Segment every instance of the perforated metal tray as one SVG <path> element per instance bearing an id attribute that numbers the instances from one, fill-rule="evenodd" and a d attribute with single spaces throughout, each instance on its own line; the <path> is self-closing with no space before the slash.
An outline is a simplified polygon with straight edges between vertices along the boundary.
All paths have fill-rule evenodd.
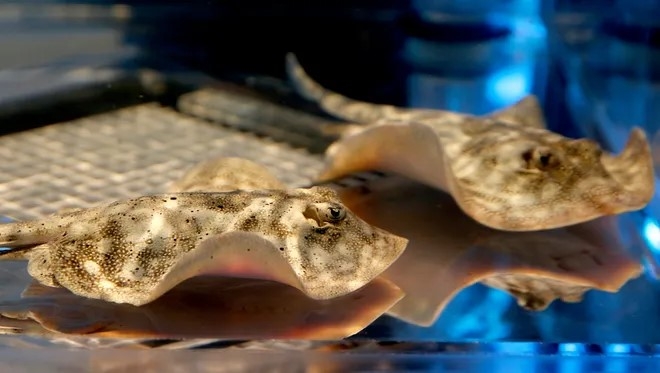
<path id="1" fill-rule="evenodd" d="M 287 144 L 233 129 L 201 119 L 184 115 L 172 109 L 153 103 L 121 109 L 116 111 L 0 137 L 0 184 L 0 214 L 18 219 L 35 218 L 64 208 L 88 206 L 95 203 L 163 191 L 167 184 L 196 162 L 220 155 L 241 157 L 253 160 L 265 165 L 291 187 L 308 184 L 321 167 L 321 158 L 302 148 L 295 148 Z"/>

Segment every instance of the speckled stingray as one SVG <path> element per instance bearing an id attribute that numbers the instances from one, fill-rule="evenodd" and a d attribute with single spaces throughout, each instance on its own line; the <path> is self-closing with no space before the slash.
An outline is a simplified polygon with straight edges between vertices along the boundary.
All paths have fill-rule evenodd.
<path id="1" fill-rule="evenodd" d="M 644 132 L 638 128 L 633 129 L 625 149 L 617 156 L 603 152 L 596 142 L 586 139 L 570 139 L 547 130 L 537 100 L 530 96 L 507 108 L 482 117 L 432 109 L 409 109 L 356 101 L 324 88 L 306 74 L 292 54 L 287 59 L 288 72 L 297 90 L 305 97 L 316 102 L 327 112 L 346 121 L 363 125 L 346 126 L 345 134 L 326 150 L 327 166 L 319 180 L 328 180 L 359 171 L 376 170 L 398 173 L 449 193 L 469 216 L 483 224 L 500 230 L 523 231 L 557 228 L 590 220 L 598 217 L 640 209 L 650 201 L 654 191 L 654 179 L 650 149 Z"/>
<path id="2" fill-rule="evenodd" d="M 172 193 L 140 197 L 90 208 L 57 213 L 39 220 L 0 224 L 0 246 L 15 249 L 0 253 L 0 259 L 29 259 L 28 272 L 43 285 L 65 287 L 77 295 L 114 302 L 141 305 L 149 303 L 188 278 L 204 275 L 215 275 L 274 280 L 298 288 L 312 299 L 327 299 L 350 293 L 370 282 L 391 264 L 404 250 L 407 240 L 366 224 L 342 205 L 334 191 L 323 187 L 313 187 L 308 189 Z"/>
<path id="3" fill-rule="evenodd" d="M 3 285 L 0 296 L 0 334 L 39 335 L 62 338 L 58 333 L 107 338 L 197 338 L 252 339 L 293 338 L 324 340 L 344 338 L 357 333 L 386 311 L 403 296 L 403 292 L 386 279 L 378 278 L 352 293 L 328 300 L 313 300 L 291 286 L 270 281 L 238 278 L 197 277 L 185 281 L 153 302 L 139 307 L 126 304 L 119 304 L 76 296 L 64 289 L 43 286 L 25 274 L 25 264 L 20 262 L 4 262 L 0 274 Z"/>
<path id="4" fill-rule="evenodd" d="M 638 276 L 642 270 L 641 264 L 630 257 L 619 238 L 613 217 L 604 217 L 573 226 L 534 232 L 506 232 L 485 227 L 464 214 L 448 194 L 402 177 L 392 176 L 373 180 L 346 182 L 335 186 L 344 203 L 369 223 L 410 239 L 406 252 L 382 275 L 402 288 L 407 295 L 388 312 L 392 315 L 412 323 L 423 325 L 431 325 L 451 299 L 462 289 L 477 282 L 506 291 L 517 298 L 519 305 L 531 310 L 543 310 L 556 298 L 569 302 L 580 302 L 585 291 L 593 288 L 615 293 L 630 279 Z"/>
<path id="5" fill-rule="evenodd" d="M 462 289 L 477 282 L 506 291 L 516 297 L 520 306 L 533 310 L 542 310 L 557 298 L 570 302 L 580 301 L 584 292 L 592 288 L 615 292 L 628 280 L 639 275 L 642 269 L 640 264 L 627 255 L 619 240 L 611 216 L 572 226 L 537 232 L 502 232 L 479 224 L 462 212 L 453 199 L 446 193 L 399 176 L 363 177 L 347 177 L 325 185 L 336 190 L 343 202 L 362 218 L 372 224 L 409 239 L 408 248 L 382 275 L 402 288 L 407 295 L 387 313 L 412 323 L 427 326 L 433 323 L 446 305 Z M 239 188 L 256 183 L 261 179 L 270 180 L 276 177 L 265 168 L 250 176 L 255 179 L 237 182 L 232 171 L 240 162 L 215 159 L 204 164 L 224 165 L 222 173 L 198 173 L 196 178 L 191 179 L 191 185 L 224 185 L 230 188 Z"/>

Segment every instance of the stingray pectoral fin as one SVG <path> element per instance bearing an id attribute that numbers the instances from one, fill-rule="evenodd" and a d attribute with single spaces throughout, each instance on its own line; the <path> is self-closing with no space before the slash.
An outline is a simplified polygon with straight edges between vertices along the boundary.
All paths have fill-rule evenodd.
<path id="1" fill-rule="evenodd" d="M 438 272 L 433 279 L 427 280 L 418 276 L 409 276 L 415 272 L 414 261 L 409 261 L 404 265 L 395 267 L 390 271 L 386 272 L 384 276 L 398 285 L 406 292 L 405 296 L 389 310 L 387 314 L 412 324 L 425 327 L 433 325 L 442 312 L 456 295 L 465 288 L 481 280 L 481 272 L 473 267 L 478 267 L 478 263 L 454 262 L 444 267 L 437 265 Z"/>
<path id="2" fill-rule="evenodd" d="M 257 233 L 241 232 L 229 232 L 210 237 L 203 241 L 193 250 L 183 255 L 180 259 L 161 280 L 157 286 L 152 290 L 148 301 L 154 300 L 183 281 L 192 277 L 207 275 L 271 280 L 289 285 L 301 290 L 305 288 L 288 261 L 282 255 L 277 247 Z"/>
<path id="3" fill-rule="evenodd" d="M 181 192 L 206 191 L 207 192 L 224 192 L 236 190 L 275 189 L 285 189 L 286 185 L 277 178 L 269 169 L 262 165 L 254 162 L 247 159 L 235 157 L 216 157 L 199 163 L 192 167 L 178 179 L 172 182 L 167 190 L 172 193 Z"/>
<path id="4" fill-rule="evenodd" d="M 644 131 L 640 128 L 634 127 L 631 133 L 625 147 L 621 153 L 615 156 L 603 155 L 601 160 L 604 167 L 616 184 L 609 208 L 613 213 L 617 213 L 636 210 L 644 207 L 649 203 L 655 191 L 655 180 L 651 150 Z"/>
<path id="5" fill-rule="evenodd" d="M 30 248 L 46 242 L 56 235 L 56 231 L 49 220 L 41 220 L 37 221 L 19 221 L 0 224 L 0 248 L 12 248 L 15 253 L 11 255 L 9 251 L 0 251 L 0 260 L 9 260 L 23 258 L 27 258 L 18 254 L 20 252 L 29 251 Z"/>
<path id="6" fill-rule="evenodd" d="M 516 235 L 506 234 L 499 234 L 482 243 L 492 256 L 491 274 L 482 283 L 505 291 L 517 298 L 519 305 L 530 310 L 543 310 L 557 298 L 567 302 L 579 302 L 586 291 L 594 289 L 615 293 L 628 281 L 640 275 L 642 271 L 641 263 L 628 255 L 624 246 L 613 237 L 609 245 L 595 245 L 583 235 L 575 234 L 568 230 L 556 230 L 541 232 L 524 232 Z M 484 256 L 475 250 L 473 257 Z"/>
<path id="7" fill-rule="evenodd" d="M 326 166 L 319 177 L 319 181 L 326 181 L 349 175 L 354 172 L 369 171 L 379 171 L 396 173 L 443 190 L 447 188 L 445 158 L 441 144 L 432 129 L 425 125 L 414 123 L 384 123 L 366 128 L 359 132 L 343 137 L 329 147 L 326 153 Z"/>
<path id="8" fill-rule="evenodd" d="M 479 172 L 469 177 L 450 179 L 452 194 L 457 202 L 466 213 L 481 224 L 500 230 L 513 231 L 537 231 L 563 227 L 581 223 L 605 216 L 619 214 L 644 208 L 650 201 L 655 191 L 655 180 L 650 146 L 643 131 L 636 127 L 632 132 L 623 151 L 617 155 L 604 153 L 595 142 L 586 139 L 558 141 L 556 145 L 563 159 L 546 171 L 520 171 L 504 173 L 508 178 L 475 177 Z M 451 166 L 458 175 L 463 169 L 456 162 Z M 488 180 L 498 181 L 488 184 Z"/>
<path id="9" fill-rule="evenodd" d="M 209 338 L 232 339 L 262 339 L 285 338 L 327 340 L 345 338 L 360 331 L 383 313 L 404 295 L 402 291 L 392 283 L 381 278 L 376 279 L 356 292 L 329 300 L 320 301 L 311 299 L 292 287 L 270 281 L 202 276 L 185 281 L 159 299 L 142 307 L 107 302 L 75 296 L 64 289 L 50 289 L 36 283 L 30 286 L 31 299 L 22 299 L 11 302 L 0 302 L 0 314 L 9 318 L 33 319 L 52 331 L 70 334 L 83 334 L 99 337 L 122 338 Z"/>
<path id="10" fill-rule="evenodd" d="M 542 109 L 537 98 L 532 95 L 527 95 L 512 105 L 488 114 L 486 116 L 505 121 L 514 124 L 522 125 L 531 127 L 542 128 L 546 127 Z"/>
<path id="11" fill-rule="evenodd" d="M 392 282 L 382 277 L 376 278 L 364 286 L 352 293 L 329 300 L 315 301 L 316 305 L 314 309 L 308 312 L 304 316 L 303 326 L 291 331 L 284 337 L 299 339 L 299 338 L 325 340 L 331 339 L 346 338 L 359 332 L 385 313 L 393 306 L 404 297 L 404 292 Z"/>

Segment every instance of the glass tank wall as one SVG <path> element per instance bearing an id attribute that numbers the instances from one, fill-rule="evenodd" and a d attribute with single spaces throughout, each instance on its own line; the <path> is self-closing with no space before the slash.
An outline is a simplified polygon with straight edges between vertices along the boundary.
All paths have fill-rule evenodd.
<path id="1" fill-rule="evenodd" d="M 3 134 L 88 115 L 91 107 L 110 110 L 155 100 L 182 115 L 190 115 L 174 102 L 198 84 L 221 88 L 227 82 L 257 91 L 276 105 L 316 116 L 317 122 L 332 120 L 295 95 L 285 82 L 284 53 L 294 51 L 308 72 L 323 85 L 356 99 L 402 106 L 433 108 L 481 115 L 504 108 L 533 93 L 544 107 L 548 128 L 569 137 L 592 137 L 614 152 L 621 151 L 633 126 L 643 127 L 652 143 L 656 174 L 660 168 L 660 1 L 643 0 L 607 1 L 478 0 L 344 1 L 326 3 L 253 1 L 127 2 L 120 4 L 108 1 L 34 1 L 0 5 L 0 83 L 0 116 L 6 119 Z M 574 355 L 601 353 L 619 355 L 657 353 L 656 348 L 643 345 L 660 343 L 660 282 L 660 197 L 657 193 L 647 209 L 617 217 L 616 231 L 629 253 L 645 263 L 642 276 L 627 282 L 619 292 L 588 291 L 581 303 L 552 302 L 547 309 L 537 312 L 522 309 L 511 295 L 479 283 L 465 288 L 452 299 L 435 323 L 428 327 L 416 326 L 390 316 L 383 316 L 349 340 L 376 340 L 455 343 L 524 341 L 529 343 L 480 345 L 489 353 L 552 353 Z M 285 122 L 292 118 L 267 106 L 253 123 L 267 123 L 286 135 Z M 241 122 L 252 106 L 235 104 L 222 108 L 225 120 Z M 120 89 L 146 84 L 151 88 L 128 95 Z M 290 159 L 278 166 L 293 172 L 303 168 Z M 233 86 L 232 98 L 255 99 Z M 144 146 L 166 147 L 153 138 Z M 162 177 L 168 168 L 152 168 Z M 127 182 L 133 178 L 122 174 L 116 178 Z M 48 101 L 56 95 L 67 102 Z M 121 191 L 135 192 L 140 188 L 127 187 Z M 92 98 L 95 105 L 79 103 Z M 74 92 L 71 99 L 59 92 Z M 128 159 L 122 166 L 140 162 Z M 107 124 L 107 132 L 119 126 Z M 191 137 L 202 143 L 205 136 Z M 90 94 L 101 88 L 105 94 Z"/>

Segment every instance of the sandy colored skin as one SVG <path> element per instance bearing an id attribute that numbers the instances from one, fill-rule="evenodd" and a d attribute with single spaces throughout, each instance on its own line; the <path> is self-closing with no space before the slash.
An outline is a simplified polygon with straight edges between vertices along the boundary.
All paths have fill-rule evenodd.
<path id="1" fill-rule="evenodd" d="M 596 142 L 586 139 L 569 139 L 546 129 L 541 110 L 536 98 L 529 96 L 508 108 L 483 116 L 476 116 L 432 109 L 409 109 L 363 102 L 351 99 L 322 87 L 307 75 L 292 54 L 286 59 L 290 78 L 301 95 L 319 104 L 326 112 L 356 125 L 345 126 L 344 135 L 326 150 L 327 165 L 318 180 L 329 180 L 360 171 L 376 170 L 396 173 L 449 193 L 465 213 L 482 224 L 497 229 L 509 231 L 530 231 L 556 228 L 584 222 L 603 216 L 638 210 L 647 205 L 655 191 L 651 152 L 645 133 L 639 128 L 634 128 L 624 150 L 617 156 L 603 151 Z"/>
<path id="2" fill-rule="evenodd" d="M 0 224 L 0 245 L 16 249 L 0 254 L 0 259 L 29 259 L 28 270 L 31 276 L 46 286 L 61 286 L 80 296 L 136 305 L 147 304 L 188 278 L 204 275 L 227 276 L 273 280 L 296 287 L 312 299 L 329 299 L 355 291 L 371 281 L 397 259 L 407 245 L 407 240 L 366 224 L 341 204 L 334 191 L 320 186 L 307 189 L 220 192 L 169 193 L 125 200 L 95 207 L 51 215 L 40 220 Z"/>
<path id="3" fill-rule="evenodd" d="M 406 252 L 382 275 L 402 288 L 407 295 L 389 311 L 391 315 L 415 324 L 427 326 L 433 324 L 444 308 L 456 294 L 466 287 L 478 282 L 503 290 L 516 297 L 519 305 L 530 310 L 543 310 L 557 298 L 567 302 L 579 302 L 585 292 L 591 289 L 616 292 L 629 280 L 641 274 L 642 268 L 639 262 L 630 257 L 621 243 L 612 217 L 605 217 L 574 226 L 536 232 L 505 232 L 482 226 L 464 214 L 448 194 L 401 177 L 392 176 L 368 181 L 360 180 L 329 185 L 337 189 L 342 201 L 367 222 L 410 239 Z"/>
<path id="4" fill-rule="evenodd" d="M 50 332 L 108 338 L 188 338 L 257 339 L 288 338 L 322 340 L 346 338 L 360 331 L 384 313 L 403 296 L 402 291 L 386 279 L 378 278 L 352 293 L 328 300 L 313 300 L 292 287 L 271 281 L 247 279 L 197 277 L 184 282 L 153 302 L 140 307 L 124 304 L 118 304 L 76 296 L 62 288 L 47 287 L 35 282 L 29 285 L 20 297 L 0 297 L 0 328 L 6 327 L 5 334 L 12 334 L 42 335 Z M 17 283 L 24 288 L 29 284 L 30 278 Z M 28 320 L 35 320 L 45 331 L 30 324 Z"/>
<path id="5" fill-rule="evenodd" d="M 178 179 L 171 183 L 167 191 L 172 192 L 217 191 L 230 191 L 238 189 L 245 190 L 272 189 L 286 189 L 286 185 L 269 172 L 268 169 L 261 165 L 243 158 L 229 157 L 218 157 L 198 163 L 187 171 Z"/>
<path id="6" fill-rule="evenodd" d="M 271 281 L 240 278 L 223 278 L 200 276 L 185 281 L 152 302 L 140 307 L 124 304 L 116 304 L 78 296 L 62 288 L 45 286 L 37 282 L 30 283 L 30 277 L 22 276 L 24 263 L 8 262 L 12 269 L 0 272 L 0 277 L 5 283 L 0 292 L 0 334 L 45 335 L 51 337 L 59 337 L 58 333 L 115 338 L 200 338 L 255 339 L 290 338 L 313 340 L 325 340 L 346 338 L 360 331 L 381 316 L 403 297 L 403 292 L 391 282 L 381 277 L 376 278 L 351 293 L 325 300 L 314 300 L 292 287 Z M 284 185 L 264 167 L 247 160 L 236 158 L 215 158 L 196 165 L 170 186 L 170 192 L 195 191 L 225 192 L 240 189 L 259 189 L 265 186 L 276 187 Z M 246 174 L 239 175 L 242 170 L 251 170 Z"/>
<path id="7" fill-rule="evenodd" d="M 344 203 L 368 222 L 409 239 L 408 249 L 382 275 L 402 287 L 407 295 L 387 313 L 412 323 L 425 326 L 433 324 L 444 308 L 456 294 L 466 287 L 478 282 L 507 292 L 516 298 L 519 305 L 527 309 L 541 311 L 557 298 L 569 302 L 580 302 L 586 291 L 593 289 L 615 292 L 629 280 L 641 274 L 642 266 L 627 254 L 618 237 L 614 219 L 607 217 L 568 227 L 538 232 L 504 232 L 480 225 L 465 214 L 448 194 L 399 176 L 363 174 L 339 179 L 326 185 L 336 190 Z M 228 163 L 216 160 L 225 165 L 225 172 L 214 175 L 213 184 L 241 188 L 243 184 L 224 181 L 222 175 L 233 173 Z M 261 175 L 254 174 L 255 182 L 263 176 L 275 177 L 264 168 Z M 209 185 L 209 180 L 202 178 L 197 181 L 202 185 Z"/>

